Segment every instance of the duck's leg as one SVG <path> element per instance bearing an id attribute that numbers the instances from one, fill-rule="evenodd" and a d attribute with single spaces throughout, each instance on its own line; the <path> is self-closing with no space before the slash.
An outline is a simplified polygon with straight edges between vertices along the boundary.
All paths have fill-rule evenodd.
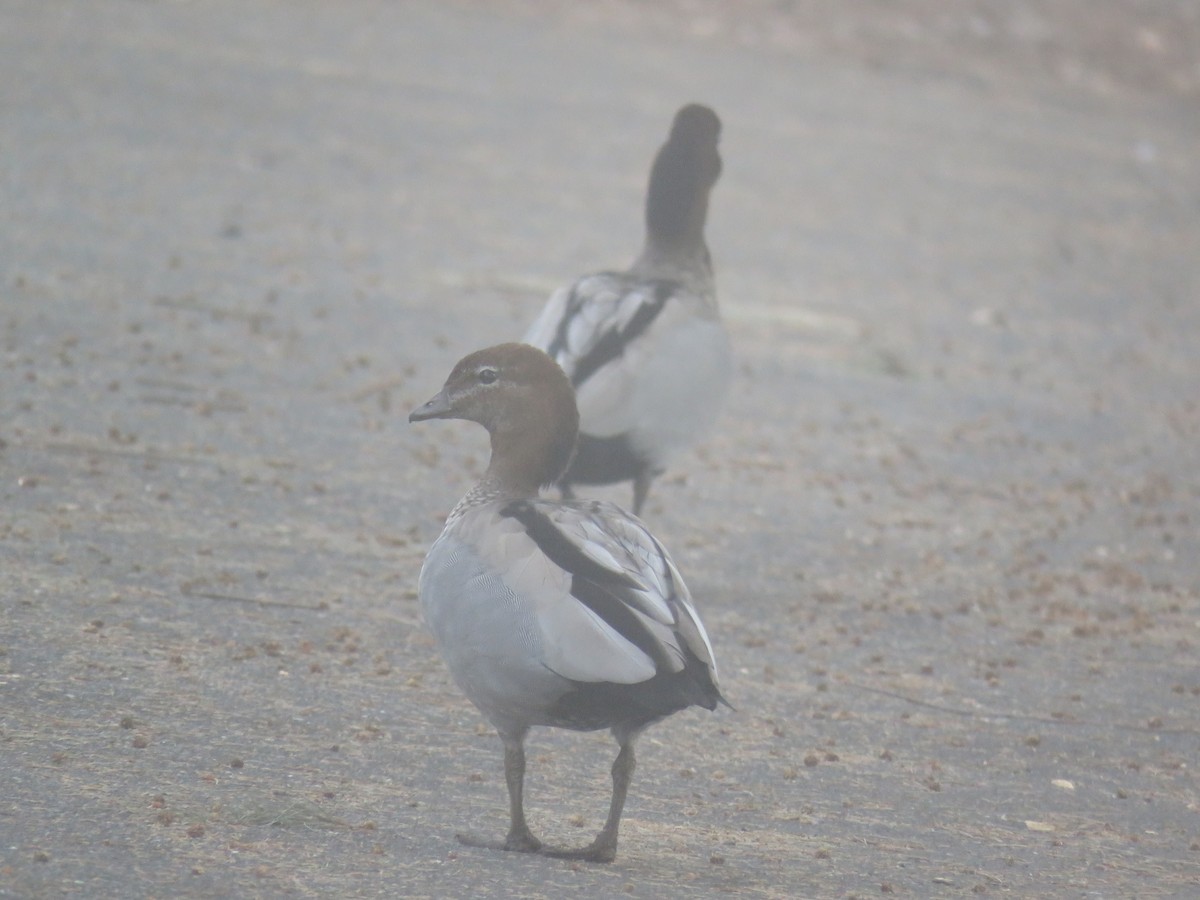
<path id="1" fill-rule="evenodd" d="M 525 757 L 523 745 L 525 733 L 514 739 L 503 738 L 505 751 L 504 766 L 510 804 L 510 827 L 505 842 L 505 849 L 529 852 L 538 850 L 542 845 L 531 833 L 526 820 L 523 805 L 523 790 L 525 770 Z"/>
<path id="2" fill-rule="evenodd" d="M 525 770 L 525 757 L 523 745 L 526 731 L 513 735 L 500 734 L 504 747 L 504 767 L 510 805 L 510 827 L 504 842 L 489 841 L 467 834 L 457 834 L 458 840 L 465 845 L 490 849 L 524 852 L 535 852 L 542 848 L 541 842 L 533 836 L 528 826 L 523 809 L 523 786 Z"/>
<path id="3" fill-rule="evenodd" d="M 612 862 L 616 857 L 619 825 L 628 790 L 635 768 L 634 740 L 631 736 L 621 742 L 620 749 L 612 767 L 613 790 L 608 817 L 602 829 L 591 844 L 582 848 L 572 850 L 568 849 L 542 848 L 542 853 L 559 858 L 576 859 L 594 862 Z"/>
<path id="4" fill-rule="evenodd" d="M 633 484 L 634 493 L 632 506 L 634 515 L 641 517 L 641 511 L 649 492 L 652 481 L 660 473 L 643 467 L 638 472 L 634 479 Z"/>

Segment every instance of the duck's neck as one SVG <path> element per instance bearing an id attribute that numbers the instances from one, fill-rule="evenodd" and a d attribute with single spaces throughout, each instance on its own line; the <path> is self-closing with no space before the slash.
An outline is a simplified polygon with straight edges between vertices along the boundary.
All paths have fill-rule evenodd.
<path id="1" fill-rule="evenodd" d="M 532 441 L 533 434 L 506 434 L 493 432 L 491 440 L 492 448 L 491 459 L 481 484 L 490 486 L 506 498 L 523 498 L 537 496 L 542 484 L 552 482 L 562 471 L 549 472 L 551 462 L 545 441 Z"/>
<path id="2" fill-rule="evenodd" d="M 629 269 L 633 274 L 649 278 L 666 278 L 688 282 L 694 288 L 704 290 L 711 282 L 713 277 L 711 256 L 702 234 L 693 240 L 683 241 L 657 239 L 654 235 L 648 233 L 641 253 Z"/>
<path id="3" fill-rule="evenodd" d="M 547 410 L 527 416 L 523 421 L 499 424 L 490 429 L 492 451 L 489 465 L 482 478 L 463 499 L 459 506 L 471 506 L 495 501 L 538 497 L 542 486 L 554 483 L 566 469 L 574 450 L 578 420 L 572 399 L 571 404 L 557 415 Z"/>
<path id="4" fill-rule="evenodd" d="M 647 191 L 645 210 L 646 235 L 642 251 L 632 268 L 634 273 L 652 277 L 677 277 L 679 273 L 689 273 L 694 276 L 711 278 L 711 258 L 704 236 L 709 194 L 712 184 L 700 161 L 680 152 L 668 144 L 660 153 L 653 168 Z"/>

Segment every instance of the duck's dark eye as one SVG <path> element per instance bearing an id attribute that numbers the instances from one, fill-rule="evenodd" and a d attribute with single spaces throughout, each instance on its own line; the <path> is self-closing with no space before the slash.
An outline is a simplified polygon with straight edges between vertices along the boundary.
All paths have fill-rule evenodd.
<path id="1" fill-rule="evenodd" d="M 478 379 L 480 383 L 485 385 L 494 383 L 498 377 L 498 373 L 496 369 L 490 367 L 480 368 L 477 374 Z"/>

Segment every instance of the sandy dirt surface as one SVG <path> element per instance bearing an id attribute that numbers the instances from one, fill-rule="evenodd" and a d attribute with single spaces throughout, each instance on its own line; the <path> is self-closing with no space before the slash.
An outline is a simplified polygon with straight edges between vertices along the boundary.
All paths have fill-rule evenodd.
<path id="1" fill-rule="evenodd" d="M 910 896 L 1193 897 L 1200 895 L 1200 277 L 1200 16 L 1191 2 L 633 3 L 133 2 L 8 0 L 0 9 L 0 897 Z M 451 683 L 422 626 L 414 588 L 423 552 L 486 458 L 484 433 L 460 422 L 410 428 L 404 419 L 467 350 L 519 335 L 554 285 L 587 270 L 627 264 L 637 249 L 646 169 L 676 107 L 707 101 L 723 116 L 725 172 L 713 198 L 709 235 L 740 370 L 720 430 L 657 485 L 645 516 L 674 552 L 711 630 L 734 711 L 682 713 L 644 736 L 617 863 L 594 866 L 460 848 L 455 830 L 503 833 L 506 807 L 498 741 Z M 606 736 L 537 732 L 531 743 L 530 814 L 535 831 L 558 843 L 583 843 L 604 820 L 612 746 Z"/>

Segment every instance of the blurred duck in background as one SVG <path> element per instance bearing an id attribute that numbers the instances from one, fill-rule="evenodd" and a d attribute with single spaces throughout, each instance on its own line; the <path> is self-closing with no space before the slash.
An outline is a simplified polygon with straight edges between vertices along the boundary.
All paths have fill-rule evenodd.
<path id="1" fill-rule="evenodd" d="M 565 370 L 576 392 L 580 418 L 580 432 L 576 454 L 557 484 L 567 498 L 576 484 L 608 484 L 633 480 L 633 513 L 641 515 L 651 484 L 673 458 L 697 440 L 715 421 L 732 377 L 732 356 L 729 339 L 719 315 L 711 259 L 704 234 L 710 192 L 722 171 L 718 143 L 722 123 L 712 109 L 692 103 L 677 111 L 666 143 L 660 148 L 652 166 L 645 204 L 646 237 L 642 252 L 628 271 L 589 274 L 555 293 L 522 340 L 547 352 Z"/>

